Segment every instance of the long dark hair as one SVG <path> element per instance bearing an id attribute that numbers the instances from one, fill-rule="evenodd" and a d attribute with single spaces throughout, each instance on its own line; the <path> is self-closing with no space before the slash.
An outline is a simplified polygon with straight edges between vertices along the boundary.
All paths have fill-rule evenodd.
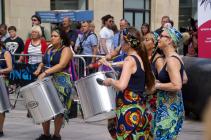
<path id="1" fill-rule="evenodd" d="M 128 35 L 128 41 L 131 45 L 131 46 L 138 54 L 141 58 L 143 62 L 145 72 L 145 76 L 147 89 L 151 90 L 154 86 L 155 82 L 155 79 L 152 72 L 150 64 L 148 57 L 148 55 L 147 50 L 145 46 L 141 40 L 141 36 L 139 31 L 133 27 L 129 27 L 128 29 L 127 27 Z M 134 41 L 137 41 L 137 43 L 134 43 Z M 133 39 L 130 39 L 131 38 Z"/>

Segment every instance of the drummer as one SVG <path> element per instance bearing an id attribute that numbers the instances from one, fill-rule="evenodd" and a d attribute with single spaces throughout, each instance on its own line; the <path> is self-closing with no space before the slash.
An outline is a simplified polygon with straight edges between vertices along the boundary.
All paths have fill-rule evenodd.
<path id="1" fill-rule="evenodd" d="M 52 75 L 55 81 L 56 81 L 55 86 L 58 92 L 59 97 L 66 108 L 68 108 L 68 104 L 69 102 L 72 85 L 70 80 L 70 76 L 64 73 L 63 72 L 68 70 L 69 66 L 69 63 L 73 57 L 72 51 L 71 50 L 69 46 L 70 46 L 70 42 L 66 33 L 58 29 L 54 29 L 51 34 L 51 39 L 52 47 L 48 48 L 43 58 L 43 61 L 38 67 L 34 74 L 39 75 L 38 79 L 42 79 L 50 75 Z M 60 131 L 61 128 L 65 117 L 67 116 L 65 112 L 64 114 L 60 114 L 55 117 L 54 119 L 54 123 L 55 127 L 54 134 L 51 139 L 50 130 L 50 120 L 45 122 L 42 124 L 44 133 L 38 138 L 35 140 L 61 140 Z M 49 68 L 43 72 L 41 72 L 44 66 L 51 67 Z M 60 80 L 60 84 L 58 78 L 61 78 L 66 81 L 64 82 Z"/>
<path id="2" fill-rule="evenodd" d="M 157 80 L 157 76 L 164 64 L 163 56 L 161 50 L 158 50 L 157 46 L 158 38 L 158 34 L 155 32 L 148 32 L 144 37 L 143 43 L 145 46 L 147 50 L 148 54 L 148 58 L 151 63 L 151 67 L 154 75 Z M 145 92 L 147 93 L 147 101 L 146 103 L 148 110 L 152 116 L 151 126 L 150 139 L 153 139 L 154 129 L 155 124 L 154 123 L 154 119 L 156 111 L 156 100 L 157 98 L 156 91 L 154 91 L 150 93 L 149 92 Z"/>
<path id="3" fill-rule="evenodd" d="M 149 118 L 149 114 L 147 112 L 146 104 L 146 100 L 142 93 L 145 91 L 145 85 L 149 91 L 154 87 L 154 77 L 151 70 L 146 49 L 141 42 L 140 32 L 133 27 L 129 27 L 123 31 L 123 39 L 121 43 L 123 50 L 129 55 L 124 59 L 122 72 L 119 80 L 115 80 L 110 78 L 108 78 L 104 81 L 104 85 L 108 86 L 112 86 L 120 91 L 116 98 L 116 120 L 119 122 L 116 122 L 114 127 L 115 129 L 111 134 L 114 140 L 115 139 L 134 140 L 141 139 L 145 140 L 149 138 L 148 137 L 150 130 L 150 124 L 151 118 Z"/>
<path id="4" fill-rule="evenodd" d="M 6 49 L 3 43 L 3 42 L 0 41 L 0 75 L 5 77 L 6 84 L 8 85 L 8 80 L 6 79 L 6 75 L 10 72 L 12 71 L 12 58 L 8 50 L 7 52 Z M 0 112 L 0 137 L 4 136 L 3 130 L 3 126 L 5 118 L 5 112 Z"/>

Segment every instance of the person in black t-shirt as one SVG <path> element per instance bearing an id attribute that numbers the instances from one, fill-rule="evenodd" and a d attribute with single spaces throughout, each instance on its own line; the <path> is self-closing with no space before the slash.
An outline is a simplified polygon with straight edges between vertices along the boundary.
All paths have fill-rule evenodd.
<path id="1" fill-rule="evenodd" d="M 10 37 L 8 38 L 4 41 L 6 48 L 12 55 L 15 54 L 21 54 L 21 52 L 22 52 L 24 48 L 24 44 L 23 40 L 19 37 L 17 36 L 16 31 L 17 31 L 15 26 L 10 26 L 8 29 L 8 30 Z M 18 60 L 19 58 L 19 56 L 15 56 L 15 60 Z"/>

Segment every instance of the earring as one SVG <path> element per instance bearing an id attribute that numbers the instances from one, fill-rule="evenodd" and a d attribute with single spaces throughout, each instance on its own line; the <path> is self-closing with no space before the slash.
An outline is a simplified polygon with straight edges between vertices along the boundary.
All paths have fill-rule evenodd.
<path id="1" fill-rule="evenodd" d="M 61 41 L 61 46 L 65 45 L 63 43 L 63 38 Z"/>

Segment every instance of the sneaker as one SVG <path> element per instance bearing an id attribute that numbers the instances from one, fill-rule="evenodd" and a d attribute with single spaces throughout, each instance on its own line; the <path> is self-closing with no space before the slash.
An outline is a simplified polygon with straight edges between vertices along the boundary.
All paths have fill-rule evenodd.
<path id="1" fill-rule="evenodd" d="M 53 140 L 61 140 L 61 136 L 57 136 L 53 135 L 54 136 L 50 139 Z"/>
<path id="2" fill-rule="evenodd" d="M 4 133 L 2 132 L 0 132 L 0 137 L 3 137 L 4 135 Z"/>
<path id="3" fill-rule="evenodd" d="M 47 136 L 43 134 L 40 134 L 42 135 L 34 140 L 51 140 L 51 135 Z"/>

